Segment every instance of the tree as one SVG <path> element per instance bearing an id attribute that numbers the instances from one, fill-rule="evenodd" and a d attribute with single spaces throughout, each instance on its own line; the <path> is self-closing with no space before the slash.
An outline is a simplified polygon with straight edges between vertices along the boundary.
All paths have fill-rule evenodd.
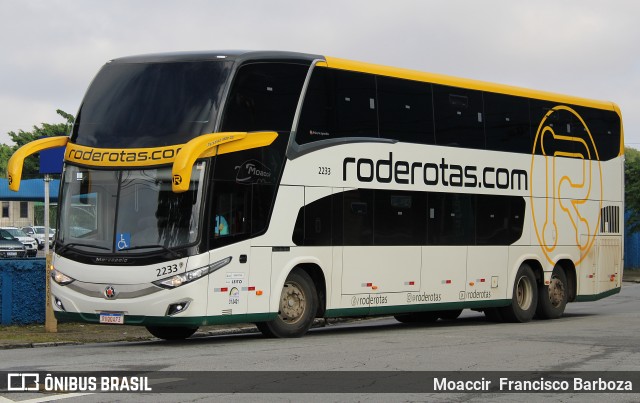
<path id="1" fill-rule="evenodd" d="M 0 174 L 5 177 L 8 160 L 15 151 L 22 146 L 34 140 L 44 137 L 67 135 L 74 121 L 74 116 L 59 109 L 55 112 L 67 121 L 66 122 L 53 124 L 43 123 L 39 126 L 34 125 L 32 131 L 19 130 L 17 133 L 12 131 L 7 133 L 15 144 L 11 146 L 4 144 L 0 144 Z M 23 177 L 33 176 L 39 174 L 39 159 L 37 153 L 25 159 L 23 170 Z"/>
<path id="2" fill-rule="evenodd" d="M 631 213 L 627 222 L 627 232 L 632 233 L 640 231 L 640 151 L 629 147 L 625 147 L 625 209 Z"/>

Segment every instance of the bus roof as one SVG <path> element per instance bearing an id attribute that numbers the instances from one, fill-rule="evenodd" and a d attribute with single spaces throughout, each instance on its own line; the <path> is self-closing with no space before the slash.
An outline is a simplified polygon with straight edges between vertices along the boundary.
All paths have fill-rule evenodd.
<path id="1" fill-rule="evenodd" d="M 374 74 L 398 78 L 485 91 L 582 106 L 614 111 L 620 115 L 619 107 L 613 102 L 595 100 L 513 86 L 475 80 L 413 70 L 373 64 L 314 54 L 280 51 L 213 50 L 213 51 L 163 53 L 131 56 L 124 57 L 111 60 L 112 63 L 155 63 L 189 61 L 228 60 L 240 63 L 251 61 L 294 61 L 308 63 L 315 61 L 320 61 L 319 65 L 331 68 Z"/>

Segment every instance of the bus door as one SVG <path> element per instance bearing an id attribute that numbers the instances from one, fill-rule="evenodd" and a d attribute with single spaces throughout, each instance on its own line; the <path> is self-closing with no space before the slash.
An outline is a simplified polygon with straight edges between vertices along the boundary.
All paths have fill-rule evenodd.
<path id="1" fill-rule="evenodd" d="M 342 295 L 391 293 L 411 291 L 420 290 L 420 274 L 422 263 L 422 245 L 424 233 L 424 193 L 401 192 L 389 190 L 354 189 L 343 192 L 342 208 L 343 250 Z"/>

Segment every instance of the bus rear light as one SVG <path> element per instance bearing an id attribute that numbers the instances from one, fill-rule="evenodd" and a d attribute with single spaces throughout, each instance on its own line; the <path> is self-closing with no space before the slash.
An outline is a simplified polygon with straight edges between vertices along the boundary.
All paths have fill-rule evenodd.
<path id="1" fill-rule="evenodd" d="M 470 286 L 474 286 L 475 284 L 476 283 L 472 281 L 470 282 L 469 283 Z"/>
<path id="2" fill-rule="evenodd" d="M 404 285 L 408 285 L 411 286 L 415 285 L 415 282 L 413 281 L 408 281 L 410 282 L 405 282 Z"/>
<path id="3" fill-rule="evenodd" d="M 452 280 L 442 280 L 442 282 L 440 283 L 445 284 L 452 284 Z"/>
<path id="4" fill-rule="evenodd" d="M 257 290 L 256 293 L 257 296 L 259 296 L 263 295 L 263 291 L 261 290 Z"/>

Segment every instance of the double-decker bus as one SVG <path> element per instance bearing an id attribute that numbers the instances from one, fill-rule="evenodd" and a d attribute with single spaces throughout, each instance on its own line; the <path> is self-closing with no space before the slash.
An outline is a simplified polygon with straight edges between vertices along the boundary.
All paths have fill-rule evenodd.
<path id="1" fill-rule="evenodd" d="M 274 337 L 297 337 L 307 332 L 315 318 L 392 315 L 402 322 L 424 322 L 456 318 L 464 308 L 482 311 L 493 321 L 527 322 L 533 318 L 560 318 L 568 302 L 597 300 L 620 292 L 623 239 L 623 132 L 620 112 L 616 104 L 309 54 L 282 52 L 203 52 L 135 56 L 111 60 L 97 74 L 84 97 L 70 135 L 37 140 L 18 149 L 7 168 L 12 189 L 18 189 L 23 158 L 44 148 L 66 146 L 59 201 L 59 215 L 51 269 L 51 301 L 58 319 L 90 322 L 141 325 L 161 339 L 189 338 L 200 325 L 255 322 L 262 333 Z"/>

